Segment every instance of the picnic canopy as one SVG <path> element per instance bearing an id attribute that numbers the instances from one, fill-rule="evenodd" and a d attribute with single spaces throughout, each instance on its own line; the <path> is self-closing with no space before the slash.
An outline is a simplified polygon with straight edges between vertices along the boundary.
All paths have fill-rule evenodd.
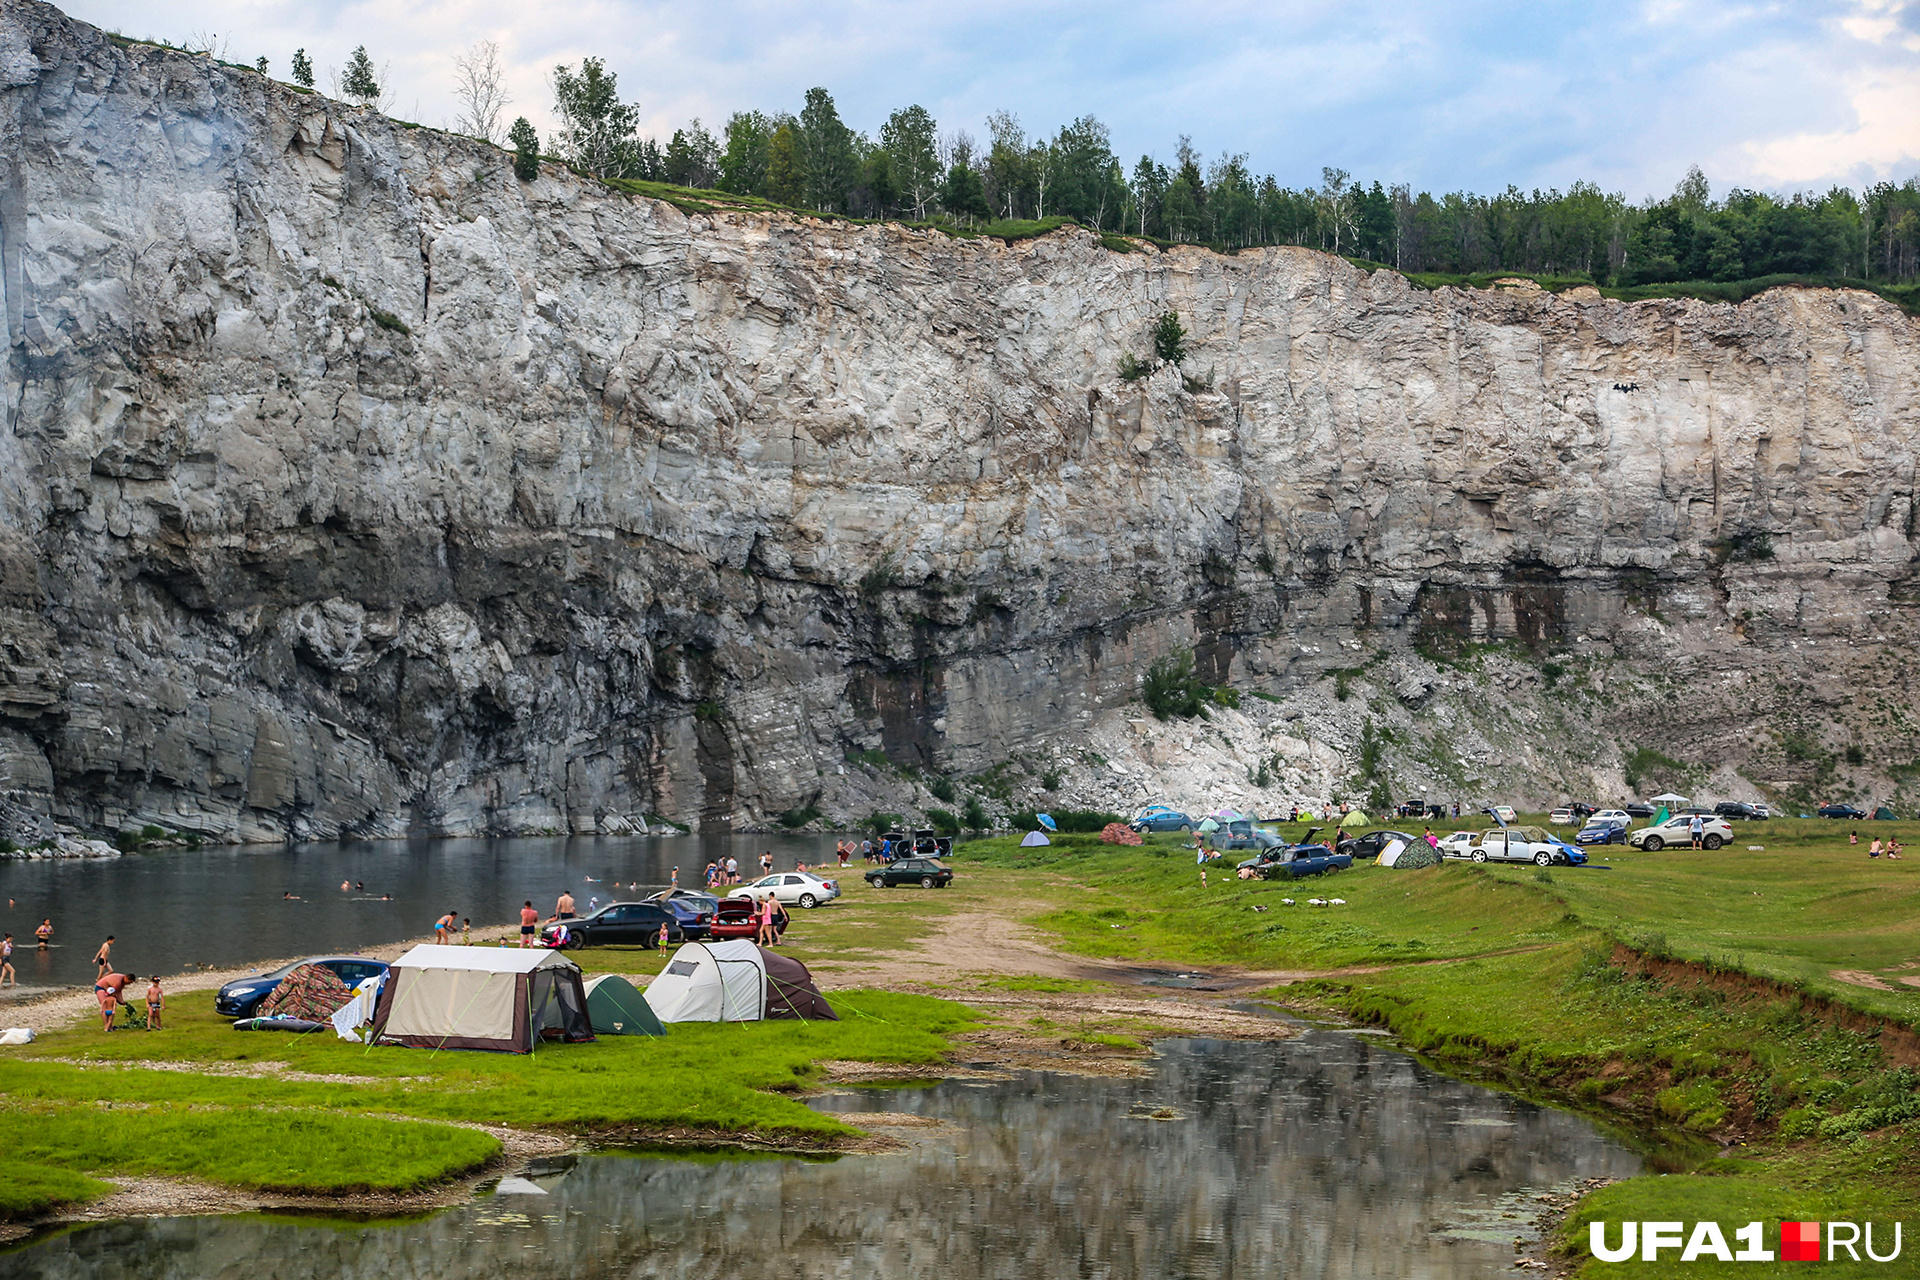
<path id="1" fill-rule="evenodd" d="M 639 990 L 620 974 L 601 974 L 587 981 L 584 986 L 591 1026 L 596 1035 L 665 1035 L 664 1028 Z"/>
<path id="2" fill-rule="evenodd" d="M 594 1040 L 579 968 L 557 950 L 421 944 L 394 963 L 380 994 L 373 1021 L 372 1043 L 414 1047 L 531 1052 L 539 1039 L 552 1038 L 574 1043 Z"/>
<path id="3" fill-rule="evenodd" d="M 1651 797 L 1649 803 L 1656 805 L 1674 805 L 1686 807 L 1691 807 L 1692 802 L 1689 797 L 1670 792 Z"/>

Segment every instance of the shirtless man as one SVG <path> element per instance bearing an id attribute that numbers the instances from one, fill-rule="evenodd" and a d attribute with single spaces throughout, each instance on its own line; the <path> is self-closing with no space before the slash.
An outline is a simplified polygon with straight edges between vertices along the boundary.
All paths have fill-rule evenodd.
<path id="1" fill-rule="evenodd" d="M 125 988 L 133 980 L 130 975 L 106 972 L 97 979 L 95 989 L 103 1018 L 103 1030 L 111 1032 L 114 1028 L 113 1024 L 117 1006 L 125 1004 Z"/>
<path id="2" fill-rule="evenodd" d="M 96 953 L 93 959 L 99 970 L 98 976 L 105 976 L 112 970 L 110 954 L 115 938 L 113 934 L 108 936 Z"/>
<path id="3" fill-rule="evenodd" d="M 563 891 L 556 900 L 556 918 L 563 920 L 575 918 L 575 901 L 570 892 Z"/>

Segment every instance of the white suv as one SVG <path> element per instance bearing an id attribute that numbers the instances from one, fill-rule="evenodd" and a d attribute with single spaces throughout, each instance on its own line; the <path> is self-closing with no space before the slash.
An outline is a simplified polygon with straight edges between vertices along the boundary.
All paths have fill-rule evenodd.
<path id="1" fill-rule="evenodd" d="M 1628 844 L 1647 851 L 1658 851 L 1669 846 L 1691 848 L 1691 825 L 1696 815 L 1682 814 L 1671 817 L 1665 822 L 1643 828 L 1628 834 Z M 1731 841 L 1734 834 L 1732 827 L 1723 819 L 1701 815 L 1703 826 L 1703 848 L 1714 850 Z"/>

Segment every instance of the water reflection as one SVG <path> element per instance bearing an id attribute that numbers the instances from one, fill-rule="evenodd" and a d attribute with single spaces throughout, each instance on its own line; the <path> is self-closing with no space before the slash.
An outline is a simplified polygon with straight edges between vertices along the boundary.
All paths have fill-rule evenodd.
<path id="1" fill-rule="evenodd" d="M 914 1138 L 910 1151 L 833 1162 L 598 1156 L 538 1181 L 548 1193 L 499 1195 L 420 1223 L 331 1228 L 256 1219 L 181 1219 L 109 1224 L 45 1241 L 0 1259 L 0 1275 L 43 1279 L 232 1277 L 247 1280 L 416 1277 L 818 1277 L 1164 1280 L 1168 1277 L 1483 1277 L 1509 1266 L 1532 1192 L 1586 1177 L 1632 1175 L 1640 1161 L 1578 1119 L 1442 1076 L 1404 1056 L 1355 1037 L 1316 1032 L 1282 1044 L 1164 1041 L 1153 1078 L 1121 1081 L 1035 1073 L 988 1085 L 951 1082 L 908 1090 L 865 1090 L 819 1100 L 827 1110 L 915 1112 L 950 1122 Z M 1166 1107 L 1179 1119 L 1143 1118 Z"/>
<path id="2" fill-rule="evenodd" d="M 696 885 L 706 860 L 731 855 L 749 870 L 763 850 L 772 850 L 781 868 L 830 860 L 834 836 L 742 836 L 518 838 L 359 842 L 173 850 L 116 859 L 0 862 L 0 897 L 14 900 L 3 927 L 16 937 L 15 965 L 23 988 L 91 983 L 95 970 L 88 960 L 105 936 L 117 935 L 113 958 L 125 971 L 174 973 L 197 963 L 229 968 L 273 958 L 360 948 L 430 934 L 436 917 L 450 908 L 480 927 L 508 923 L 528 898 L 545 913 L 563 888 L 581 904 L 631 894 L 614 883 L 664 887 L 676 866 L 683 885 Z M 56 946 L 43 953 L 32 945 L 33 928 L 47 915 L 54 919 Z M 343 880 L 365 888 L 341 891 Z"/>

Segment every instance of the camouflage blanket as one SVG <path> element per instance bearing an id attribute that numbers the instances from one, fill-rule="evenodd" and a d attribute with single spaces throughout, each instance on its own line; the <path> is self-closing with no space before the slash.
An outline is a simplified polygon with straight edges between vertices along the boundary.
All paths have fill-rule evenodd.
<path id="1" fill-rule="evenodd" d="M 325 1022 L 352 999 L 354 993 L 330 970 L 318 965 L 302 965 L 292 971 L 262 1003 L 256 1016 L 294 1018 Z"/>

